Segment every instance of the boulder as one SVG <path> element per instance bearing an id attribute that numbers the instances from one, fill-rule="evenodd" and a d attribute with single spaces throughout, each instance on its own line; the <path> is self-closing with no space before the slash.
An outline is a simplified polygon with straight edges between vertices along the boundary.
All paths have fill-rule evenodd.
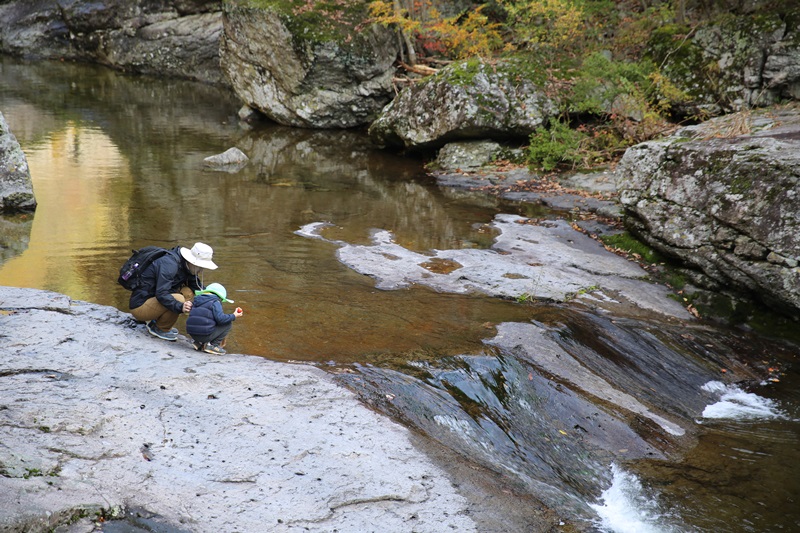
<path id="1" fill-rule="evenodd" d="M 693 31 L 678 29 L 674 26 L 667 26 L 653 33 L 649 45 L 649 53 L 672 81 L 690 97 L 679 111 L 699 116 L 733 112 L 756 106 L 769 106 L 788 98 L 797 99 L 800 94 L 800 45 L 798 41 L 798 16 L 787 13 L 790 2 L 786 2 L 787 9 L 768 8 L 758 14 L 748 13 L 737 15 L 726 13 L 715 21 L 700 26 Z"/>
<path id="2" fill-rule="evenodd" d="M 215 155 L 204 158 L 204 166 L 209 169 L 232 172 L 236 172 L 244 167 L 248 163 L 249 159 L 240 149 L 233 147 L 220 154 Z"/>
<path id="3" fill-rule="evenodd" d="M 369 123 L 394 95 L 392 80 L 394 73 L 393 64 L 399 52 L 399 45 L 393 32 L 383 26 L 368 24 L 355 33 L 356 19 L 349 25 L 331 15 L 326 24 L 318 21 L 308 22 L 301 13 L 281 13 L 272 8 L 263 9 L 224 5 L 224 33 L 220 48 L 222 65 L 235 92 L 244 103 L 282 125 L 309 128 L 351 128 Z"/>
<path id="4" fill-rule="evenodd" d="M 109 32 L 103 45 L 98 51 L 98 58 L 101 63 L 123 70 L 146 74 L 164 75 L 219 85 L 227 85 L 227 80 L 223 75 L 219 63 L 219 42 L 222 31 L 222 18 L 220 12 L 213 12 L 166 18 L 138 28 L 129 25 L 125 29 Z"/>
<path id="5" fill-rule="evenodd" d="M 67 2 L 31 2 L 12 0 L 0 5 L 0 53 L 44 59 L 66 59 L 95 62 L 124 71 L 189 79 L 207 83 L 224 85 L 226 81 L 219 66 L 219 40 L 222 29 L 222 17 L 218 0 L 137 1 L 133 0 L 109 1 L 74 0 Z"/>
<path id="6" fill-rule="evenodd" d="M 434 148 L 456 140 L 496 138 L 500 139 L 525 138 L 557 114 L 557 106 L 526 73 L 525 67 L 516 61 L 507 61 L 490 64 L 477 58 L 448 65 L 436 74 L 419 83 L 406 88 L 384 109 L 382 114 L 369 128 L 370 137 L 379 145 L 392 145 L 413 149 Z"/>
<path id="7" fill-rule="evenodd" d="M 0 212 L 15 211 L 26 211 L 35 210 L 36 204 L 32 182 L 26 158 L 16 138 L 10 130 L 3 116 L 0 112 Z"/>
<path id="8" fill-rule="evenodd" d="M 449 143 L 440 149 L 435 160 L 432 165 L 437 169 L 447 171 L 462 171 L 475 170 L 490 164 L 502 151 L 502 146 L 494 141 L 483 141 L 477 140 Z"/>
<path id="9" fill-rule="evenodd" d="M 745 113 L 721 117 L 702 124 L 681 129 L 666 139 L 646 142 L 629 148 L 620 162 L 618 188 L 628 227 L 652 246 L 700 270 L 722 287 L 750 292 L 769 304 L 795 314 L 800 308 L 800 123 L 800 107 L 794 106 L 753 114 Z"/>

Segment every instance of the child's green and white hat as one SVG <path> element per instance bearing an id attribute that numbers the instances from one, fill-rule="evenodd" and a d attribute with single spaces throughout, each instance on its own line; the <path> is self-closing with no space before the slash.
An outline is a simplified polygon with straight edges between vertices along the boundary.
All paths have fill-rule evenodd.
<path id="1" fill-rule="evenodd" d="M 223 302 L 232 303 L 235 301 L 227 299 L 227 292 L 224 286 L 218 283 L 211 283 L 203 290 L 195 291 L 196 295 L 205 294 L 209 293 L 214 294 L 220 298 Z"/>

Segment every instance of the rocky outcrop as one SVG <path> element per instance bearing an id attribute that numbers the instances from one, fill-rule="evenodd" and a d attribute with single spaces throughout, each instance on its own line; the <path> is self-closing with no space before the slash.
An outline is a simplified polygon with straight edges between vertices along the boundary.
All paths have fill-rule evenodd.
<path id="1" fill-rule="evenodd" d="M 748 291 L 770 304 L 795 313 L 800 309 L 800 130 L 800 107 L 774 109 L 771 113 L 729 115 L 697 126 L 684 128 L 664 140 L 646 142 L 628 149 L 620 164 L 618 187 L 628 226 L 652 246 L 699 269 L 722 287 Z"/>
<path id="2" fill-rule="evenodd" d="M 31 178 L 26 158 L 16 138 L 10 130 L 1 112 L 0 115 L 0 212 L 19 211 L 29 211 L 35 209 L 36 205 Z"/>
<path id="3" fill-rule="evenodd" d="M 0 390 L 0 531 L 93 531 L 97 519 L 113 520 L 133 509 L 146 509 L 149 526 L 114 530 L 213 533 L 224 531 L 368 531 L 379 523 L 384 531 L 405 531 L 411 523 L 415 532 L 478 531 L 467 503 L 441 469 L 411 443 L 411 432 L 360 404 L 353 392 L 336 385 L 330 375 L 312 366 L 277 363 L 260 357 L 233 354 L 221 357 L 194 351 L 184 337 L 170 344 L 150 336 L 126 314 L 115 309 L 72 300 L 61 294 L 0 286 L 0 349 L 3 353 Z"/>
<path id="4" fill-rule="evenodd" d="M 219 41 L 222 29 L 222 19 L 219 0 L 178 0 L 172 1 L 144 0 L 102 1 L 76 0 L 68 2 L 33 2 L 14 0 L 0 5 L 0 53 L 47 59 L 65 59 L 95 62 L 124 71 L 181 78 L 222 85 L 228 84 L 219 66 Z"/>
<path id="5" fill-rule="evenodd" d="M 759 13 L 749 13 L 737 16 L 727 13 L 718 20 L 693 30 L 686 28 L 675 33 L 675 26 L 667 26 L 656 31 L 650 39 L 650 53 L 670 79 L 690 97 L 682 106 L 685 113 L 715 115 L 744 109 L 754 106 L 768 106 L 786 99 L 800 99 L 800 17 L 788 11 L 790 2 L 785 2 L 786 9 L 767 8 Z"/>
<path id="6" fill-rule="evenodd" d="M 480 60 L 470 60 L 450 65 L 435 75 L 403 90 L 370 127 L 369 134 L 377 144 L 399 146 L 412 149 L 439 147 L 453 140 L 492 138 L 525 138 L 557 113 L 557 107 L 536 84 L 526 77 L 524 66 L 512 61 L 489 65 Z"/>
<path id="7" fill-rule="evenodd" d="M 339 26 L 340 22 L 331 17 L 331 26 L 324 26 L 317 20 L 313 26 L 305 25 L 302 13 L 281 14 L 272 8 L 260 9 L 225 5 L 224 32 L 220 52 L 223 67 L 236 93 L 244 103 L 282 125 L 310 128 L 347 128 L 368 124 L 394 95 L 392 80 L 394 72 L 393 64 L 399 52 L 396 36 L 388 29 L 371 23 L 354 32 L 355 24 Z"/>

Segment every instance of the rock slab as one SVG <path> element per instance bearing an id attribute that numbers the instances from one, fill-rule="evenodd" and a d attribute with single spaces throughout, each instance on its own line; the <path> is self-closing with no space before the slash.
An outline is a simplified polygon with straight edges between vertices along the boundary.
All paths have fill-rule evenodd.
<path id="1" fill-rule="evenodd" d="M 416 285 L 427 286 L 439 292 L 461 294 L 475 292 L 508 299 L 564 302 L 578 300 L 591 306 L 623 313 L 632 311 L 636 314 L 653 313 L 657 316 L 683 320 L 691 318 L 686 309 L 668 297 L 670 291 L 665 287 L 646 281 L 647 273 L 636 264 L 612 253 L 564 220 L 548 221 L 540 223 L 515 215 L 499 214 L 490 226 L 499 232 L 491 249 L 467 249 L 433 250 L 428 255 L 407 249 L 395 243 L 393 234 L 386 230 L 374 230 L 370 246 L 329 240 L 324 237 L 325 223 L 308 224 L 296 232 L 301 236 L 325 240 L 338 246 L 337 258 L 355 271 L 376 278 L 376 287 L 383 290 L 394 290 Z"/>
<path id="2" fill-rule="evenodd" d="M 0 531 L 50 531 L 84 514 L 110 516 L 124 508 L 141 508 L 157 515 L 174 530 L 195 532 L 244 531 L 475 531 L 475 525 L 465 513 L 466 504 L 442 472 L 410 444 L 408 431 L 362 406 L 352 393 L 333 384 L 327 374 L 315 368 L 271 362 L 259 357 L 236 355 L 221 357 L 193 351 L 185 338 L 171 344 L 151 337 L 126 314 L 112 308 L 74 301 L 63 295 L 36 290 L 0 287 L 0 347 L 3 353 L 0 376 Z"/>

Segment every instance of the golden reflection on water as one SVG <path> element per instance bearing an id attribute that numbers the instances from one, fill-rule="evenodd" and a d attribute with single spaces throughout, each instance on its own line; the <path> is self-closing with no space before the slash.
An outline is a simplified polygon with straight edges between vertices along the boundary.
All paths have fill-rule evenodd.
<path id="1" fill-rule="evenodd" d="M 24 287 L 37 287 L 64 292 L 77 299 L 95 301 L 99 288 L 86 283 L 86 260 L 88 256 L 105 254 L 102 243 L 127 241 L 128 230 L 126 218 L 120 215 L 127 212 L 127 206 L 109 203 L 109 188 L 130 182 L 131 177 L 125 159 L 115 145 L 102 131 L 68 123 L 62 129 L 55 131 L 25 151 L 38 204 L 33 220 L 28 249 L 21 255 L 11 260 L 3 269 L 3 284 Z"/>

